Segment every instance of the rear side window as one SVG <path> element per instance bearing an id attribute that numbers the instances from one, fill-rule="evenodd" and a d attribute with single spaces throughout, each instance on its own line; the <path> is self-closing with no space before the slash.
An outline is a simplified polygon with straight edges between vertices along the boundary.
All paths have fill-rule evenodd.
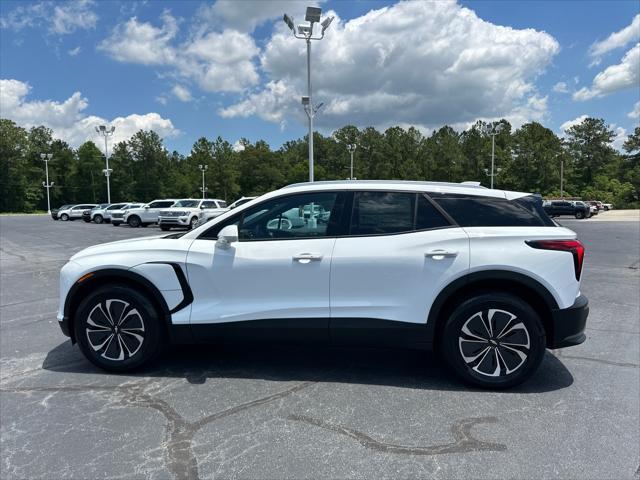
<path id="1" fill-rule="evenodd" d="M 503 198 L 453 194 L 440 194 L 434 193 L 430 196 L 440 206 L 462 227 L 484 226 L 489 227 L 514 226 L 555 226 L 543 211 L 538 211 L 537 203 L 541 203 L 538 209 L 542 210 L 541 201 L 536 197 L 529 201 L 520 199 L 510 201 Z M 536 202 L 535 206 L 530 204 Z"/>
<path id="2" fill-rule="evenodd" d="M 213 201 L 204 201 L 203 203 L 202 201 L 201 207 L 205 209 L 211 209 L 216 208 L 216 203 Z"/>
<path id="3" fill-rule="evenodd" d="M 148 206 L 151 208 L 167 208 L 172 206 L 175 202 L 171 201 L 155 201 L 157 202 L 153 202 Z"/>
<path id="4" fill-rule="evenodd" d="M 377 191 L 373 192 L 355 192 L 350 231 L 350 235 L 366 235 L 389 234 L 415 231 L 449 226 L 449 223 L 422 194 L 397 192 L 384 192 Z"/>

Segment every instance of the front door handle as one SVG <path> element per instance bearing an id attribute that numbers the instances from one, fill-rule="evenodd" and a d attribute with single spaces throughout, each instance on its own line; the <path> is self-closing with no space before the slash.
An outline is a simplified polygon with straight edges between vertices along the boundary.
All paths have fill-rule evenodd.
<path id="1" fill-rule="evenodd" d="M 301 253 L 293 256 L 294 260 L 299 262 L 300 263 L 308 263 L 312 261 L 318 261 L 322 260 L 323 256 L 322 254 L 316 253 Z"/>
<path id="2" fill-rule="evenodd" d="M 453 250 L 435 249 L 437 250 L 431 250 L 425 253 L 425 257 L 434 259 L 435 260 L 441 260 L 447 257 L 457 257 L 458 252 Z"/>

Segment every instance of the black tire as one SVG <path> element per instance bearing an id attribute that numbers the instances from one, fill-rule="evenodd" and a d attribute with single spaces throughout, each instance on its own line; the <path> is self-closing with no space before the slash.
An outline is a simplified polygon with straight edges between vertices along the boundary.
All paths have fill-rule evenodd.
<path id="1" fill-rule="evenodd" d="M 194 216 L 190 220 L 189 226 L 189 230 L 196 228 L 199 218 Z"/>
<path id="2" fill-rule="evenodd" d="M 65 213 L 60 216 L 60 220 L 64 221 L 68 221 L 69 219 L 69 218 L 68 214 Z"/>
<path id="3" fill-rule="evenodd" d="M 113 222 L 112 220 L 111 224 L 115 227 L 119 226 L 120 224 L 120 222 Z"/>
<path id="4" fill-rule="evenodd" d="M 160 229 L 163 231 L 169 231 L 171 227 L 163 225 L 160 225 Z"/>
<path id="5" fill-rule="evenodd" d="M 140 218 L 138 216 L 134 215 L 133 215 L 128 218 L 127 222 L 130 227 L 135 228 L 140 227 L 142 223 Z"/>
<path id="6" fill-rule="evenodd" d="M 577 219 L 581 219 L 585 218 L 585 216 L 584 212 L 576 212 L 575 214 L 575 218 Z"/>
<path id="7" fill-rule="evenodd" d="M 91 221 L 91 219 L 89 218 L 84 218 L 83 216 L 83 221 L 84 219 L 85 223 L 90 223 Z"/>
<path id="8" fill-rule="evenodd" d="M 96 214 L 94 217 L 93 221 L 97 224 L 102 224 L 104 220 L 103 216 L 99 214 Z"/>
<path id="9" fill-rule="evenodd" d="M 462 302 L 450 315 L 444 328 L 442 338 L 442 352 L 447 363 L 466 383 L 483 388 L 501 389 L 513 387 L 525 381 L 537 370 L 544 356 L 546 345 L 546 339 L 544 329 L 538 315 L 532 307 L 521 299 L 508 293 L 495 292 L 476 296 Z M 491 323 L 488 328 L 489 313 L 492 309 Z"/>
<path id="10" fill-rule="evenodd" d="M 132 288 L 113 284 L 109 284 L 95 290 L 82 300 L 75 314 L 74 327 L 75 337 L 82 352 L 90 362 L 102 369 L 114 372 L 120 372 L 133 370 L 154 359 L 160 352 L 164 343 L 164 330 L 158 313 L 146 295 Z M 108 312 L 111 318 L 104 314 Z"/>

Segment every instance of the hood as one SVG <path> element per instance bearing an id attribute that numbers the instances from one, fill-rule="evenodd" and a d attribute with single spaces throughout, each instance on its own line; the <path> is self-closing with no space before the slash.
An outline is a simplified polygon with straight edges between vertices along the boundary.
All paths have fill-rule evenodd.
<path id="1" fill-rule="evenodd" d="M 70 260 L 77 261 L 85 257 L 98 254 L 121 253 L 127 253 L 145 251 L 145 252 L 164 248 L 164 244 L 173 240 L 164 239 L 165 235 L 158 235 L 156 236 L 144 237 L 140 238 L 128 239 L 105 243 L 92 246 L 84 249 L 72 256 Z"/>

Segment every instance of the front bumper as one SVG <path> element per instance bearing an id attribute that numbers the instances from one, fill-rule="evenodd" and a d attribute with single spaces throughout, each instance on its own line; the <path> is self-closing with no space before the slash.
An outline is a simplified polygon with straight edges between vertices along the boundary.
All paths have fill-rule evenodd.
<path id="1" fill-rule="evenodd" d="M 159 225 L 184 226 L 189 226 L 189 217 L 159 217 L 159 222 L 158 220 Z"/>
<path id="2" fill-rule="evenodd" d="M 553 349 L 562 348 L 580 344 L 586 340 L 585 330 L 587 317 L 589 312 L 588 301 L 587 296 L 581 295 L 577 299 L 572 306 L 565 309 L 552 310 L 552 328 L 547 337 L 548 348 Z"/>

